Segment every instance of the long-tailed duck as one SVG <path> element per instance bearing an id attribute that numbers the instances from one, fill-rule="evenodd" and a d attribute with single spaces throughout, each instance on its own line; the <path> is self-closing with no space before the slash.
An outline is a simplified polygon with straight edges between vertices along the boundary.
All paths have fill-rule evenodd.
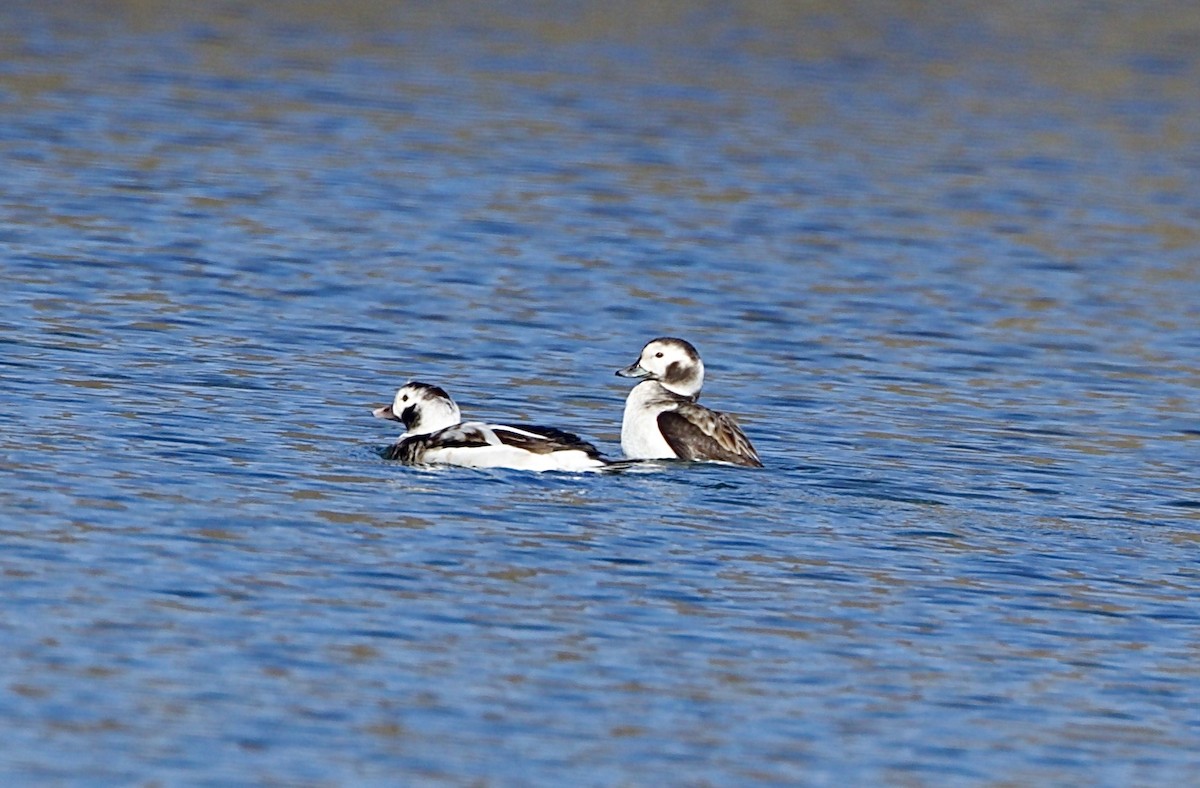
<path id="1" fill-rule="evenodd" d="M 536 471 L 559 470 L 573 471 L 599 468 L 608 464 L 593 445 L 568 432 L 543 426 L 513 426 L 461 421 L 460 409 L 441 387 L 418 382 L 410 382 L 398 390 L 392 404 L 373 409 L 375 417 L 403 422 L 405 431 L 385 453 L 384 457 L 415 465 L 440 464 L 480 468 L 509 468 Z"/>
<path id="2" fill-rule="evenodd" d="M 622 377 L 645 378 L 632 389 L 627 399 L 622 422 L 621 445 L 626 456 L 632 459 L 649 459 L 670 458 L 727 462 L 745 466 L 763 467 L 757 453 L 732 417 L 709 409 L 698 403 L 704 375 L 704 367 L 697 351 L 689 342 L 676 338 L 665 337 L 652 340 L 643 349 L 637 362 L 615 373 Z"/>

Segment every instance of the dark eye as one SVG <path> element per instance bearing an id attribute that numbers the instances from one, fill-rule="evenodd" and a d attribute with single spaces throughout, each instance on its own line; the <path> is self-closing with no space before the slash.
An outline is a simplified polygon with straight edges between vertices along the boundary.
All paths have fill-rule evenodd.
<path id="1" fill-rule="evenodd" d="M 661 351 L 656 353 L 656 358 L 662 358 L 664 354 Z"/>
<path id="2" fill-rule="evenodd" d="M 403 402 L 407 402 L 409 398 L 408 395 L 404 395 L 402 398 L 402 400 Z"/>

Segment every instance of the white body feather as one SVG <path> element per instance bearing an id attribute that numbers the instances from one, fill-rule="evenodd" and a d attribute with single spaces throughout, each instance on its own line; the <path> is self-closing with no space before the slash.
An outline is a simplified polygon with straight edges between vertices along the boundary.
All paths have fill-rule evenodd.
<path id="1" fill-rule="evenodd" d="M 621 440 L 622 451 L 629 459 L 653 459 L 678 458 L 671 448 L 663 436 L 657 421 L 658 414 L 671 407 L 669 403 L 663 402 L 660 385 L 655 381 L 644 381 L 635 386 L 627 397 L 622 421 Z"/>
<path id="2" fill-rule="evenodd" d="M 548 443 L 545 438 L 535 433 L 512 426 L 491 425 L 479 422 L 463 423 L 460 428 L 482 431 L 488 446 L 439 446 L 435 443 L 422 454 L 421 461 L 432 464 L 444 464 L 478 468 L 508 468 L 533 471 L 566 470 L 589 470 L 603 467 L 605 463 L 587 455 L 584 451 L 573 449 L 558 449 L 544 453 L 539 453 L 503 443 L 494 431 L 501 430 L 516 434 L 538 443 Z"/>

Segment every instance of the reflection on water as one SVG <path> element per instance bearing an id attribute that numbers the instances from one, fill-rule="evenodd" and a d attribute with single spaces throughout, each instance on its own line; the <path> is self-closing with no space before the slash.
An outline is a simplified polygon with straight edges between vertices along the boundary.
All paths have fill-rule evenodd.
<path id="1" fill-rule="evenodd" d="M 101 7 L 0 8 L 1 245 L 0 468 L 4 773 L 18 780 L 365 782 L 386 780 L 525 783 L 914 781 L 1179 783 L 1199 770 L 1196 626 L 1200 372 L 1198 11 L 1175 1 L 1151 9 L 1020 3 L 980 10 L 885 4 L 778 4 L 408 8 L 381 4 L 189 7 L 130 2 Z M 673 466 L 590 476 L 398 468 L 375 453 L 395 436 L 367 410 L 414 376 L 447 385 L 470 417 L 560 423 L 617 455 L 624 384 L 611 373 L 661 333 L 692 339 L 708 365 L 705 403 L 737 414 L 768 469 Z"/>

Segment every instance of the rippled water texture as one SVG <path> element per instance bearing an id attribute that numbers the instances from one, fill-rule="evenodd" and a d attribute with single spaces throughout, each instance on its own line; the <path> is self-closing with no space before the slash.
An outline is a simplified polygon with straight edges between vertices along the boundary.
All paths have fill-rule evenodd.
<path id="1" fill-rule="evenodd" d="M 0 770 L 6 783 L 237 784 L 1186 784 L 1200 777 L 1200 10 L 1183 0 L 1142 4 L 1016 2 L 968 8 L 916 3 L 318 4 L 19 3 L 0 8 L 0 273 Z M 576 431 L 616 456 L 626 381 L 612 374 L 662 333 L 690 338 L 708 363 L 705 403 L 737 414 L 768 467 L 673 466 L 595 475 L 409 469 L 379 458 L 396 431 L 368 413 L 409 377 L 445 385 L 472 418 L 547 423 Z"/>

